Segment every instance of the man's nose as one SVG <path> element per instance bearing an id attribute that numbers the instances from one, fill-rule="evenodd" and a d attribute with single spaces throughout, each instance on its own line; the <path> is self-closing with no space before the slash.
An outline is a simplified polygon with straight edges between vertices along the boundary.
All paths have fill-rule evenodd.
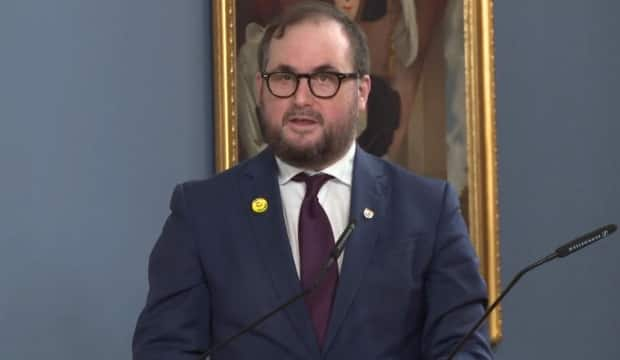
<path id="1" fill-rule="evenodd" d="M 310 89 L 310 80 L 307 78 L 300 78 L 297 90 L 294 96 L 295 103 L 299 105 L 304 105 L 309 103 L 314 100 L 314 96 Z"/>

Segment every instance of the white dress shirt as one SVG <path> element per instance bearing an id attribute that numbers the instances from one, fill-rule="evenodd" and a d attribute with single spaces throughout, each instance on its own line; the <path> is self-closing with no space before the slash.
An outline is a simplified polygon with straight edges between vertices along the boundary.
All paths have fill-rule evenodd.
<path id="1" fill-rule="evenodd" d="M 319 202 L 327 214 L 335 241 L 348 225 L 350 208 L 353 165 L 356 145 L 354 141 L 343 157 L 330 166 L 320 171 L 333 177 L 322 186 L 317 195 Z M 282 201 L 285 224 L 298 276 L 300 276 L 300 258 L 298 232 L 298 227 L 300 208 L 305 195 L 305 183 L 293 181 L 292 177 L 301 172 L 305 172 L 311 175 L 317 174 L 316 171 L 295 167 L 276 157 L 276 161 L 279 169 L 278 180 Z M 338 260 L 338 266 L 340 271 L 343 255 Z"/>

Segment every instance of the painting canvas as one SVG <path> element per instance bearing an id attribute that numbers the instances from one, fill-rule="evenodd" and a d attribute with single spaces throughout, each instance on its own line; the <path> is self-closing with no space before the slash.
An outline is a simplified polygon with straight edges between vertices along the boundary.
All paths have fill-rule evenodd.
<path id="1" fill-rule="evenodd" d="M 481 258 L 481 271 L 487 280 L 491 301 L 499 291 L 498 235 L 492 54 L 492 4 L 490 0 L 324 0 L 337 7 L 360 25 L 367 37 L 370 51 L 372 88 L 366 112 L 361 116 L 358 127 L 358 144 L 367 151 L 423 175 L 447 179 L 460 196 L 462 207 L 474 245 Z M 258 70 L 257 50 L 265 28 L 276 15 L 299 0 L 215 0 L 213 4 L 214 67 L 216 98 L 216 162 L 218 170 L 223 170 L 259 152 L 265 147 L 256 110 L 255 77 Z M 491 338 L 496 342 L 501 338 L 500 315 L 499 310 L 490 318 Z"/>

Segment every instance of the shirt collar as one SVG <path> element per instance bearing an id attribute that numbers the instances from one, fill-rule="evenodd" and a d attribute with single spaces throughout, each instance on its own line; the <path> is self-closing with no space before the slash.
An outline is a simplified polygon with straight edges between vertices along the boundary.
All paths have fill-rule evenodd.
<path id="1" fill-rule="evenodd" d="M 285 162 L 278 157 L 275 157 L 279 171 L 278 174 L 278 181 L 281 186 L 287 183 L 297 174 L 301 172 L 305 172 L 311 175 L 318 173 L 322 173 L 330 175 L 340 182 L 351 187 L 352 181 L 353 165 L 356 147 L 356 143 L 354 140 L 345 154 L 345 155 L 333 164 L 326 168 L 318 172 L 313 170 L 296 167 Z"/>

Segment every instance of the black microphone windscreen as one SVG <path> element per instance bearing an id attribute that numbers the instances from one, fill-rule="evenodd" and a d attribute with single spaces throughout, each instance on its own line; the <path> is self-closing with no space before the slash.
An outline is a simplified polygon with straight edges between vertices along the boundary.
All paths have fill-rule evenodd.
<path id="1" fill-rule="evenodd" d="M 569 255 L 611 234 L 617 230 L 617 224 L 609 224 L 577 238 L 562 246 L 556 249 L 555 253 L 560 257 L 564 257 Z"/>

